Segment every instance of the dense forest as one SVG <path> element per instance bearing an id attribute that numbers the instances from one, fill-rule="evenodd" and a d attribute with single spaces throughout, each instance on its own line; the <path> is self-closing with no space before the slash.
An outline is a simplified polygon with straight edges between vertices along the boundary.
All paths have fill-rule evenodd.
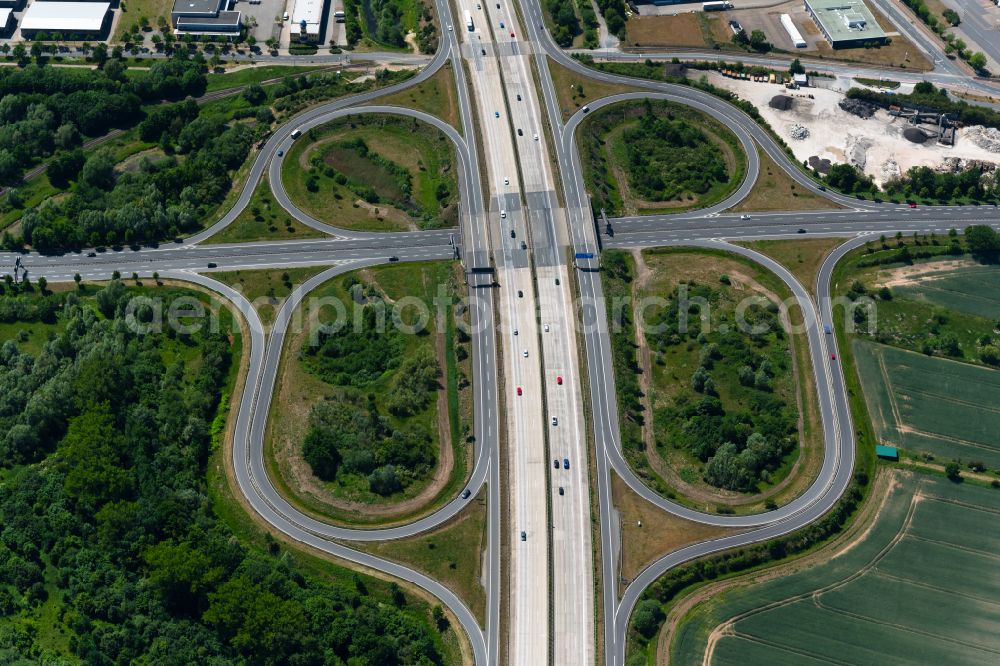
<path id="1" fill-rule="evenodd" d="M 412 417 L 426 412 L 438 387 L 440 368 L 432 353 L 424 345 L 408 351 L 408 344 L 414 336 L 406 336 L 390 321 L 385 296 L 374 283 L 362 284 L 353 275 L 343 279 L 344 290 L 362 310 L 354 325 L 346 325 L 334 332 L 320 331 L 316 344 L 307 344 L 302 353 L 306 367 L 326 382 L 337 387 L 337 397 L 314 404 L 309 419 L 309 428 L 303 443 L 303 456 L 318 477 L 327 481 L 364 481 L 369 491 L 380 496 L 390 496 L 427 475 L 437 462 L 437 453 L 431 429 L 422 419 Z"/>
<path id="2" fill-rule="evenodd" d="M 0 345 L 0 637 L 0 661 L 7 663 L 166 664 L 442 664 L 442 643 L 432 629 L 427 608 L 409 601 L 400 589 L 354 575 L 332 578 L 305 571 L 274 541 L 266 551 L 246 546 L 217 515 L 206 484 L 206 466 L 225 415 L 224 393 L 238 364 L 239 329 L 223 314 L 218 332 L 176 333 L 171 329 L 140 335 L 131 323 L 154 321 L 150 303 L 134 309 L 135 319 L 125 316 L 130 298 L 141 295 L 158 298 L 166 310 L 183 298 L 196 298 L 213 308 L 204 295 L 166 287 L 143 291 L 114 281 L 94 294 L 88 286 L 66 294 L 41 293 L 44 289 L 3 286 L 0 311 L 21 323 L 20 332 Z"/>
<path id="3" fill-rule="evenodd" d="M 685 285 L 684 295 L 676 288 L 650 325 L 647 340 L 652 353 L 668 365 L 681 354 L 697 352 L 697 367 L 685 380 L 688 385 L 676 393 L 668 406 L 655 410 L 654 425 L 658 446 L 684 449 L 705 463 L 704 479 L 712 485 L 732 490 L 754 491 L 760 482 L 770 480 L 770 475 L 797 443 L 797 416 L 794 407 L 775 391 L 776 378 L 781 376 L 787 384 L 791 369 L 787 339 L 778 317 L 778 307 L 772 303 L 765 307 L 755 303 L 749 306 L 744 315 L 746 327 L 702 322 L 701 317 L 681 317 L 681 302 L 710 303 L 718 310 L 724 311 L 726 280 L 717 288 L 702 284 Z"/>
<path id="4" fill-rule="evenodd" d="M 646 105 L 646 111 L 636 124 L 626 128 L 621 137 L 621 144 L 627 156 L 629 184 L 639 197 L 647 201 L 668 201 L 680 199 L 692 193 L 704 194 L 717 184 L 726 183 L 728 179 L 726 164 L 719 149 L 704 132 L 692 123 L 668 112 L 665 116 L 655 114 L 651 105 Z"/>

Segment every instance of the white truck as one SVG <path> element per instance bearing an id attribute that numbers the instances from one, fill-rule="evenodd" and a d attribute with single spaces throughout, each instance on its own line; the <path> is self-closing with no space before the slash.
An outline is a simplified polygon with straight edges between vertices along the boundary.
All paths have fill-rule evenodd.
<path id="1" fill-rule="evenodd" d="M 733 4 L 728 1 L 719 1 L 703 2 L 703 12 L 716 11 L 723 11 L 733 8 Z"/>
<path id="2" fill-rule="evenodd" d="M 345 23 L 345 12 L 342 10 L 338 10 L 334 12 L 335 22 L 340 23 Z"/>
<path id="3" fill-rule="evenodd" d="M 470 10 L 465 10 L 464 14 L 465 22 L 468 31 L 471 32 L 474 30 L 474 25 L 472 16 Z"/>

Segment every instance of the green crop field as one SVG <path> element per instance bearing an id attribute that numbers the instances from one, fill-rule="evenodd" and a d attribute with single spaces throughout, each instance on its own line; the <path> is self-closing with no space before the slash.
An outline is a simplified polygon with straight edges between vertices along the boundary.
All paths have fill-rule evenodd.
<path id="1" fill-rule="evenodd" d="M 992 468 L 1000 467 L 1000 371 L 975 366 L 863 341 L 855 341 L 854 347 L 867 405 L 879 438 L 885 442 L 912 451 L 931 454 L 944 459 L 959 458 L 966 461 L 977 460 Z"/>
<path id="2" fill-rule="evenodd" d="M 734 589 L 698 606 L 684 619 L 671 645 L 671 663 L 701 663 L 708 650 L 711 664 L 994 664 L 1000 651 L 1000 603 L 1000 569 L 996 553 L 1000 551 L 1000 492 L 979 486 L 958 485 L 938 477 L 901 474 L 874 524 L 858 544 L 821 564 L 760 585 Z"/>
<path id="3" fill-rule="evenodd" d="M 986 265 L 973 268 L 965 268 L 933 274 L 917 284 L 895 287 L 895 294 L 916 300 L 924 300 L 938 306 L 992 319 L 1000 318 L 1000 265 Z"/>

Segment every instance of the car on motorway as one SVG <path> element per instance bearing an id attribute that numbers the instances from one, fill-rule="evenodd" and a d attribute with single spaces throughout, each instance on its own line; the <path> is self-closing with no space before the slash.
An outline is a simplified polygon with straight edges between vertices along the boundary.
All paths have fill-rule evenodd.
<path id="1" fill-rule="evenodd" d="M 751 219 L 751 216 L 747 214 L 744 214 L 740 216 L 741 221 L 742 220 L 747 220 Z"/>
<path id="2" fill-rule="evenodd" d="M 216 268 L 217 266 L 218 265 L 214 262 L 208 262 L 207 265 L 208 268 Z"/>
<path id="3" fill-rule="evenodd" d="M 570 463 L 568 458 L 564 458 L 563 461 L 563 466 L 566 470 L 570 469 Z"/>
<path id="4" fill-rule="evenodd" d="M 819 185 L 818 188 L 821 191 L 826 191 L 826 187 L 823 185 Z"/>
<path id="5" fill-rule="evenodd" d="M 284 12 L 282 17 L 282 21 L 287 21 L 289 20 L 289 16 L 288 12 Z"/>
<path id="6" fill-rule="evenodd" d="M 516 329 L 513 329 L 513 335 L 516 336 L 518 335 L 518 329 L 514 328 Z"/>
<path id="7" fill-rule="evenodd" d="M 520 537 L 521 541 L 526 541 L 526 533 L 525 531 L 521 531 L 520 533 Z"/>
<path id="8" fill-rule="evenodd" d="M 830 356 L 831 360 L 836 360 L 836 355 L 835 353 L 831 353 Z"/>
<path id="9" fill-rule="evenodd" d="M 283 156 L 284 152 L 281 148 L 277 152 L 277 156 L 279 157 Z"/>
<path id="10" fill-rule="evenodd" d="M 824 324 L 824 331 L 826 334 L 830 334 L 832 332 L 831 327 L 829 324 Z"/>
<path id="11" fill-rule="evenodd" d="M 481 48 L 481 53 L 484 57 L 486 55 L 486 51 L 485 48 Z"/>
<path id="12" fill-rule="evenodd" d="M 388 258 L 389 262 L 397 262 L 399 261 L 399 257 L 394 255 L 393 255 Z"/>
<path id="13" fill-rule="evenodd" d="M 471 490 L 467 488 L 463 491 L 461 495 L 462 499 L 468 499 L 471 494 Z"/>
<path id="14" fill-rule="evenodd" d="M 552 426 L 558 426 L 558 419 L 556 416 L 552 416 L 551 421 Z"/>
<path id="15" fill-rule="evenodd" d="M 510 36 L 512 39 L 516 37 L 515 36 L 514 32 L 510 32 Z"/>
<path id="16" fill-rule="evenodd" d="M 523 356 L 524 358 L 528 358 L 529 354 L 528 350 L 523 350 Z"/>
<path id="17" fill-rule="evenodd" d="M 517 131 L 518 136 L 523 136 L 523 132 L 521 128 L 518 128 Z"/>
<path id="18" fill-rule="evenodd" d="M 513 227 L 510 231 L 510 236 L 511 238 L 515 238 L 516 236 L 515 228 L 514 230 Z"/>
<path id="19" fill-rule="evenodd" d="M 588 105 L 584 105 L 582 108 L 582 110 L 584 113 L 588 113 L 589 111 L 590 110 Z"/>
<path id="20" fill-rule="evenodd" d="M 909 203 L 909 208 L 913 209 L 917 208 L 917 204 L 915 203 Z"/>
<path id="21" fill-rule="evenodd" d="M 563 384 L 563 380 L 561 376 L 557 376 L 556 381 L 558 386 Z"/>
<path id="22" fill-rule="evenodd" d="M 300 128 L 297 128 L 291 132 L 290 135 L 291 139 L 295 140 L 296 139 L 301 136 L 302 132 Z"/>
<path id="23" fill-rule="evenodd" d="M 522 101 L 522 98 L 520 94 L 517 94 L 516 97 L 517 101 Z"/>
<path id="24" fill-rule="evenodd" d="M 797 232 L 797 233 L 802 234 L 803 234 L 807 233 L 806 229 L 802 228 L 799 228 Z"/>
<path id="25" fill-rule="evenodd" d="M 522 389 L 521 387 L 517 387 L 516 392 L 517 396 L 522 396 Z"/>
<path id="26" fill-rule="evenodd" d="M 519 298 L 523 298 L 523 291 L 519 289 L 517 293 Z"/>
<path id="27" fill-rule="evenodd" d="M 507 215 L 505 210 L 501 210 L 500 217 L 501 215 L 501 219 L 506 219 L 506 217 Z"/>
<path id="28" fill-rule="evenodd" d="M 500 21 L 499 26 L 502 30 L 505 26 L 503 21 Z M 499 6 L 498 7 L 499 9 Z"/>
<path id="29" fill-rule="evenodd" d="M 560 467 L 559 461 L 558 459 L 554 459 L 553 461 L 553 465 L 555 469 L 559 469 Z"/>
<path id="30" fill-rule="evenodd" d="M 545 324 L 544 326 L 544 330 L 545 332 L 549 332 L 550 331 L 550 327 L 549 324 Z"/>
<path id="31" fill-rule="evenodd" d="M 534 133 L 533 137 L 535 141 L 538 141 L 539 139 L 539 137 L 537 133 Z"/>
<path id="32" fill-rule="evenodd" d="M 88 252 L 87 255 L 88 258 L 92 258 L 97 256 L 96 252 Z"/>
<path id="33" fill-rule="evenodd" d="M 559 286 L 561 284 L 560 282 L 560 278 L 555 278 L 555 285 Z"/>
<path id="34" fill-rule="evenodd" d="M 495 111 L 495 118 L 499 118 L 500 116 L 499 111 Z"/>
<path id="35" fill-rule="evenodd" d="M 564 488 L 561 486 L 559 486 L 558 491 L 560 496 L 564 495 Z"/>
<path id="36" fill-rule="evenodd" d="M 504 185 L 509 185 L 509 178 L 504 178 Z"/>
<path id="37" fill-rule="evenodd" d="M 448 31 L 451 32 L 453 31 L 453 27 L 452 25 L 448 25 Z"/>
<path id="38" fill-rule="evenodd" d="M 527 248 L 526 243 L 527 242 L 522 240 L 520 244 L 522 250 L 526 250 Z"/>

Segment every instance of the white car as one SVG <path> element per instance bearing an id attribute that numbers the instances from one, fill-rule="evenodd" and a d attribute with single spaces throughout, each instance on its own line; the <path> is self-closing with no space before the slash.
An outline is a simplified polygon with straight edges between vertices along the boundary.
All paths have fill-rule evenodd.
<path id="1" fill-rule="evenodd" d="M 509 180 L 508 178 L 504 178 L 504 186 L 509 185 Z"/>
<path id="2" fill-rule="evenodd" d="M 751 216 L 747 214 L 744 214 L 740 216 L 741 221 L 742 220 L 747 220 L 751 219 Z"/>
<path id="3" fill-rule="evenodd" d="M 557 426 L 558 424 L 558 420 L 556 416 L 552 416 L 551 422 L 552 426 Z"/>
<path id="4" fill-rule="evenodd" d="M 538 141 L 539 139 L 539 137 L 537 133 L 534 133 L 533 137 L 535 141 Z"/>
<path id="5" fill-rule="evenodd" d="M 549 332 L 550 330 L 550 326 L 547 324 L 544 325 L 544 330 L 545 332 Z"/>
<path id="6" fill-rule="evenodd" d="M 451 32 L 453 31 L 453 27 L 452 25 L 448 25 L 448 31 Z"/>
<path id="7" fill-rule="evenodd" d="M 524 350 L 523 352 L 523 356 L 524 358 L 528 358 L 529 355 L 528 350 Z"/>
<path id="8" fill-rule="evenodd" d="M 505 210 L 501 210 L 500 217 L 501 215 L 501 219 L 506 219 L 506 217 L 507 215 Z"/>
<path id="9" fill-rule="evenodd" d="M 283 22 L 287 22 L 289 19 L 289 14 L 286 12 L 285 12 L 282 17 Z"/>

